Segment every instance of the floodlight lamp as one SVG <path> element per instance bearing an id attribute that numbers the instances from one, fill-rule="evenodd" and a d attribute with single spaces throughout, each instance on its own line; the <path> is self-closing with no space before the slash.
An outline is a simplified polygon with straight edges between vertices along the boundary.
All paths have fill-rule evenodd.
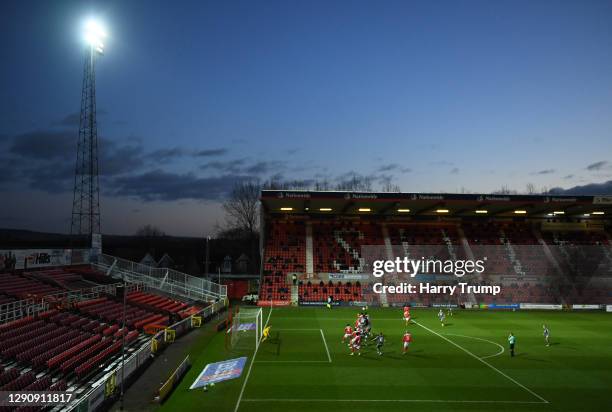
<path id="1" fill-rule="evenodd" d="M 103 39 L 107 38 L 107 33 L 102 24 L 92 19 L 91 19 L 86 22 L 85 27 L 85 39 L 88 45 L 89 45 L 95 50 L 99 53 L 103 53 L 104 49 Z"/>

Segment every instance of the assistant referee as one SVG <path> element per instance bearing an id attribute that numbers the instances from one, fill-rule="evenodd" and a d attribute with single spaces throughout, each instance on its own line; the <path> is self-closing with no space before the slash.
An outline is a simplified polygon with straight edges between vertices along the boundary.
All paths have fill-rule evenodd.
<path id="1" fill-rule="evenodd" d="M 515 344 L 516 338 L 511 331 L 510 334 L 508 338 L 508 340 L 510 352 L 511 357 L 514 357 L 515 355 Z"/>

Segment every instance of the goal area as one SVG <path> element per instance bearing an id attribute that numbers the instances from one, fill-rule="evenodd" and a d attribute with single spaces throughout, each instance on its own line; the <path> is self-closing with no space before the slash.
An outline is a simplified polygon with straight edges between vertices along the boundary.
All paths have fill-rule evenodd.
<path id="1" fill-rule="evenodd" d="M 263 313 L 262 308 L 241 308 L 233 317 L 231 325 L 228 332 L 230 335 L 230 346 L 232 350 L 241 351 L 257 350 L 262 336 L 263 322 Z"/>

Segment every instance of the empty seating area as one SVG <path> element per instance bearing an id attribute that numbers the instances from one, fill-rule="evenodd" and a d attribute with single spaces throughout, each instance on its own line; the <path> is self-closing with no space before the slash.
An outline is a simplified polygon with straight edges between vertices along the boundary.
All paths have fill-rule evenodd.
<path id="1" fill-rule="evenodd" d="M 121 328 L 123 309 L 120 297 L 107 296 L 79 302 L 68 308 L 54 309 L 0 325 L 0 391 L 11 390 L 65 390 L 67 386 L 84 382 L 111 362 L 116 359 L 121 350 L 123 339 L 129 347 L 135 344 L 141 345 L 144 341 L 141 331 L 149 324 L 166 325 L 170 323 L 169 314 L 185 315 L 198 308 L 187 303 L 176 301 L 164 296 L 139 291 L 129 293 L 126 314 L 126 328 Z M 63 280 L 75 278 L 65 276 L 60 274 Z M 12 280 L 15 275 L 6 275 Z M 26 278 L 15 276 L 18 280 Z"/>
<path id="2" fill-rule="evenodd" d="M 428 259 L 438 259 L 443 260 L 460 258 L 465 255 L 463 248 L 460 245 L 459 236 L 456 225 L 411 224 L 413 225 L 399 224 L 388 225 L 389 238 L 395 255 L 406 256 L 415 259 L 425 258 Z"/>
<path id="3" fill-rule="evenodd" d="M 111 325 L 81 314 L 67 311 L 50 310 L 33 317 L 28 317 L 0 325 L 0 390 L 4 391 L 29 390 L 33 391 L 54 390 L 65 390 L 67 381 L 78 382 L 97 370 L 121 350 L 121 334 L 103 334 Z M 128 345 L 135 341 L 141 335 L 136 329 L 126 333 L 125 339 Z"/>
<path id="4" fill-rule="evenodd" d="M 548 244 L 551 251 L 559 263 L 563 271 L 574 280 L 579 280 L 580 278 L 601 277 L 612 277 L 612 247 L 608 235 L 604 232 L 600 230 L 598 231 L 569 231 L 565 232 L 545 231 L 542 232 L 542 239 Z"/>
<path id="5" fill-rule="evenodd" d="M 8 274 L 2 274 L 2 282 L 0 282 L 0 294 L 12 297 L 19 300 L 35 296 L 43 296 L 52 294 L 62 292 L 61 288 L 57 286 L 53 286 L 35 279 L 30 279 L 24 275 Z"/>
<path id="6" fill-rule="evenodd" d="M 329 221 L 312 222 L 314 268 L 315 272 L 342 273 L 363 273 L 363 267 L 362 246 L 372 245 L 384 246 L 384 240 L 380 224 L 372 222 L 348 221 L 343 222 Z"/>
<path id="7" fill-rule="evenodd" d="M 273 220 L 266 223 L 263 270 L 260 299 L 286 301 L 291 299 L 291 274 L 296 272 L 300 277 L 297 295 L 300 301 L 325 301 L 329 295 L 337 301 L 369 301 L 371 284 L 332 280 L 328 281 L 328 274 L 360 274 L 365 272 L 361 246 L 377 245 L 383 248 L 377 256 L 407 256 L 414 259 L 424 258 L 445 260 L 465 259 L 472 254 L 477 260 L 486 256 L 485 271 L 478 281 L 490 283 L 493 278 L 509 282 L 502 294 L 495 297 L 484 297 L 484 303 L 532 302 L 553 303 L 559 301 L 559 285 L 564 271 L 570 274 L 570 279 L 595 275 L 612 278 L 612 243 L 608 234 L 601 230 L 557 232 L 541 231 L 539 222 L 488 219 L 457 221 L 412 221 L 353 219 L 319 219 L 307 221 Z M 599 293 L 597 288 L 586 288 L 569 290 L 566 296 L 576 296 L 578 300 L 608 299 L 608 295 Z M 300 276 L 306 274 L 306 261 L 307 225 L 312 226 L 312 278 Z M 425 304 L 444 303 L 448 298 L 424 295 L 412 297 Z M 405 297 L 387 295 L 389 303 L 401 303 Z M 580 250 L 577 246 L 589 246 L 593 249 Z M 399 280 L 387 277 L 387 284 Z M 549 246 L 550 254 L 544 244 Z"/>
<path id="8" fill-rule="evenodd" d="M 330 281 L 326 283 L 322 281 L 315 283 L 309 281 L 307 282 L 300 282 L 299 289 L 299 297 L 300 301 L 309 302 L 317 302 L 326 301 L 329 296 L 332 296 L 333 300 L 340 302 L 363 301 L 364 299 L 362 293 L 363 288 L 360 282 L 344 282 L 346 283 Z"/>
<path id="9" fill-rule="evenodd" d="M 287 274 L 294 272 L 301 273 L 305 271 L 305 241 L 306 235 L 304 222 L 282 221 L 278 222 L 270 222 L 267 227 L 266 243 L 263 259 L 263 282 L 260 293 L 260 299 L 269 300 L 288 300 L 290 295 L 289 286 L 287 282 Z"/>
<path id="10" fill-rule="evenodd" d="M 86 288 L 95 286 L 95 284 L 84 279 L 83 276 L 75 271 L 70 270 L 70 268 L 55 268 L 43 270 L 23 272 L 22 276 L 38 280 L 44 283 L 57 286 L 66 290 L 72 290 Z"/>
<path id="11" fill-rule="evenodd" d="M 77 306 L 78 310 L 83 314 L 91 318 L 97 319 L 110 324 L 121 324 L 123 316 L 123 306 L 121 302 L 106 298 L 101 298 L 90 301 L 80 302 Z M 126 325 L 130 328 L 142 329 L 145 325 L 153 323 L 167 325 L 169 321 L 168 316 L 145 309 L 129 303 L 126 306 Z"/>
<path id="12" fill-rule="evenodd" d="M 132 305 L 141 307 L 155 311 L 160 311 L 178 314 L 183 318 L 189 316 L 192 307 L 185 303 L 168 298 L 163 296 L 155 295 L 139 291 L 130 292 L 127 297 L 127 301 Z"/>

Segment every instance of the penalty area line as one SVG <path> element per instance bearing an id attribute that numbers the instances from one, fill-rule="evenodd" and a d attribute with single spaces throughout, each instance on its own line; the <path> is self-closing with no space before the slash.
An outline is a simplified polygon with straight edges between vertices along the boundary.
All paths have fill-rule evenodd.
<path id="1" fill-rule="evenodd" d="M 332 363 L 332 361 L 330 353 L 323 330 L 321 329 L 319 329 L 326 351 L 329 363 Z"/>
<path id="2" fill-rule="evenodd" d="M 234 412 L 237 412 L 239 408 L 245 388 L 251 372 L 259 347 L 259 342 L 255 350 L 244 381 L 241 390 L 235 407 Z M 264 325 L 264 329 L 266 327 L 270 319 L 270 318 L 273 308 L 271 305 L 270 310 L 268 316 Z"/>
<path id="3" fill-rule="evenodd" d="M 413 322 L 417 325 L 433 334 L 434 334 L 450 343 L 484 364 L 490 368 L 525 390 L 542 401 L 538 403 L 551 403 L 545 399 L 532 390 L 527 387 L 505 373 L 492 365 L 488 362 L 451 340 L 437 332 L 423 325 L 418 322 L 413 320 Z"/>
<path id="4" fill-rule="evenodd" d="M 544 402 L 538 401 L 526 401 L 504 400 L 447 400 L 425 399 L 302 399 L 292 398 L 288 399 L 278 398 L 244 398 L 243 402 L 285 402 L 292 403 L 301 402 L 305 403 L 310 402 L 339 402 L 346 403 L 350 402 L 357 403 L 452 403 L 475 404 L 544 404 Z"/>

